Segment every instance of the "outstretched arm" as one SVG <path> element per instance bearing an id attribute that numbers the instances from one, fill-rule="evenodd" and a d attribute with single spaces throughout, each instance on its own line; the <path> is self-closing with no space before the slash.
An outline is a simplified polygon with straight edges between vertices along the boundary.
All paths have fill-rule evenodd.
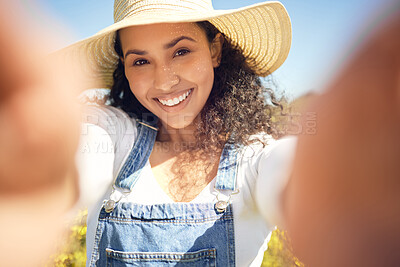
<path id="1" fill-rule="evenodd" d="M 399 266 L 400 261 L 400 182 L 400 22 L 398 3 L 397 9 L 392 16 L 361 46 L 356 55 L 343 70 L 326 94 L 315 100 L 309 109 L 317 114 L 317 133 L 313 135 L 304 135 L 299 137 L 297 154 L 294 164 L 293 175 L 284 196 L 286 225 L 292 238 L 296 255 L 308 266 Z"/>
<path id="2" fill-rule="evenodd" d="M 18 5 L 19 1 L 0 2 L 0 149 L 0 241 L 0 256 L 2 264 L 12 266 L 36 265 L 43 256 L 52 251 L 55 238 L 62 230 L 66 212 L 71 208 L 77 198 L 77 190 L 74 157 L 79 135 L 79 110 L 74 104 L 74 85 L 70 79 L 68 67 L 47 60 L 45 45 L 52 40 L 39 29 L 32 27 L 32 21 L 26 19 L 25 12 Z"/>

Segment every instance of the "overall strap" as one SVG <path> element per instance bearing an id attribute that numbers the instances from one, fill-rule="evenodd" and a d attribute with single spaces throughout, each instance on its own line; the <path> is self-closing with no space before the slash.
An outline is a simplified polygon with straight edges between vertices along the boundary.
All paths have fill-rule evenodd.
<path id="1" fill-rule="evenodd" d="M 117 177 L 115 182 L 115 186 L 125 189 L 130 190 L 134 185 L 139 177 L 141 172 L 147 161 L 152 151 L 157 134 L 157 128 L 147 123 L 138 121 L 138 135 L 137 139 L 134 144 L 129 155 L 126 160 Z"/>
<path id="2" fill-rule="evenodd" d="M 230 144 L 226 143 L 224 147 L 221 156 L 217 174 L 215 188 L 217 190 L 227 190 L 236 191 L 236 175 L 238 162 L 237 164 L 237 158 L 238 152 L 234 144 Z"/>

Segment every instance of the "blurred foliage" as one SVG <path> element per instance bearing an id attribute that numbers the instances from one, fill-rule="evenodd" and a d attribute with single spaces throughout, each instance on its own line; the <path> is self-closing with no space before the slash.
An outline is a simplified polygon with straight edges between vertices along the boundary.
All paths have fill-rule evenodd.
<path id="1" fill-rule="evenodd" d="M 68 236 L 67 237 L 63 244 L 61 244 L 57 254 L 50 257 L 49 262 L 44 266 L 49 267 L 61 267 L 65 266 L 72 267 L 80 267 L 86 265 L 86 237 L 87 225 L 86 227 L 87 210 L 79 212 L 69 230 Z"/>
<path id="2" fill-rule="evenodd" d="M 293 254 L 289 239 L 286 232 L 278 229 L 277 229 L 272 232 L 271 238 L 268 244 L 268 249 L 265 251 L 263 261 L 261 267 L 293 267 L 291 266 L 305 267 Z"/>

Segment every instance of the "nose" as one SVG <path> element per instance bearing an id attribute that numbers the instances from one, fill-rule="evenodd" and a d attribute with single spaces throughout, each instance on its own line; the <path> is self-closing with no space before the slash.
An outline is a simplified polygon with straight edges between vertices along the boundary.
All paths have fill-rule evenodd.
<path id="1" fill-rule="evenodd" d="M 176 72 L 168 66 L 164 65 L 160 65 L 155 68 L 154 85 L 155 88 L 158 89 L 165 91 L 169 91 L 172 87 L 179 83 L 180 80 Z"/>

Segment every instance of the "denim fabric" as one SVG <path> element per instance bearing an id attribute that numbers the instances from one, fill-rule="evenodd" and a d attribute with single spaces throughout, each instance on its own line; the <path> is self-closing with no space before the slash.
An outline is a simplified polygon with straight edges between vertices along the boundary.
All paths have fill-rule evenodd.
<path id="1" fill-rule="evenodd" d="M 238 154 L 233 144 L 226 144 L 222 152 L 218 169 L 218 172 L 216 181 L 215 188 L 219 190 L 229 190 L 234 191 L 236 188 L 236 178 L 237 158 Z"/>
<path id="2" fill-rule="evenodd" d="M 225 211 L 219 212 L 215 207 L 215 203 L 171 203 L 152 205 L 144 205 L 127 202 L 121 202 L 116 204 L 114 209 L 108 213 L 103 206 L 100 212 L 90 266 L 213 266 L 235 266 L 235 251 L 234 228 L 232 208 L 229 203 Z M 154 129 L 138 124 L 138 137 L 129 155 L 116 180 L 116 186 L 129 190 L 133 187 L 150 155 L 157 133 Z M 236 178 L 236 153 L 231 145 L 226 145 L 221 156 L 216 183 L 220 186 L 216 189 L 235 190 Z"/>
<path id="3" fill-rule="evenodd" d="M 119 173 L 116 180 L 115 185 L 118 187 L 130 190 L 133 187 L 140 175 L 141 171 L 145 165 L 151 153 L 157 133 L 157 131 L 149 128 L 139 123 L 137 128 L 138 132 L 138 136 L 129 155 Z"/>

